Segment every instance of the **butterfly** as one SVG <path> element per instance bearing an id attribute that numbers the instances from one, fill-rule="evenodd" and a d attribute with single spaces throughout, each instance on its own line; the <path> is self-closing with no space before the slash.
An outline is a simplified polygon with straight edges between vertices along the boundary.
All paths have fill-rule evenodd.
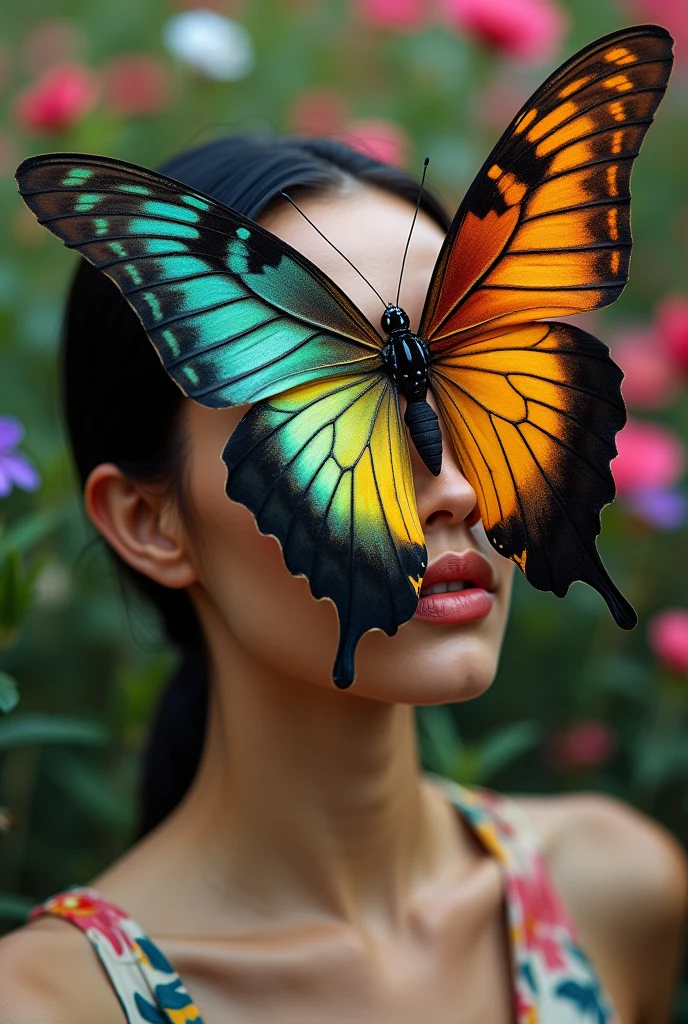
<path id="1" fill-rule="evenodd" d="M 332 679 L 340 689 L 352 685 L 357 642 L 371 628 L 393 635 L 414 614 L 428 560 L 412 480 L 409 437 L 432 473 L 440 472 L 442 440 L 436 415 L 426 399 L 431 390 L 464 473 L 476 492 L 483 527 L 496 552 L 517 563 L 533 587 L 562 597 L 577 579 L 601 593 L 619 627 L 633 628 L 637 615 L 606 572 L 596 547 L 601 510 L 616 495 L 609 463 L 616 454 L 615 435 L 625 422 L 620 373 L 604 344 L 576 326 L 550 319 L 604 307 L 616 299 L 627 282 L 631 246 L 629 178 L 635 158 L 665 90 L 672 65 L 672 39 L 660 26 L 639 26 L 616 32 L 590 44 L 555 71 L 524 105 L 495 146 L 460 204 L 437 258 L 417 334 L 398 305 L 386 306 L 381 334 L 340 289 L 306 257 L 254 222 L 200 192 L 152 171 L 113 159 L 72 153 L 29 157 L 16 171 L 21 196 L 42 224 L 112 279 L 135 310 L 168 373 L 188 397 L 210 408 L 251 405 L 223 449 L 227 496 L 251 510 L 261 531 L 279 539 L 288 571 L 307 578 L 313 595 L 335 603 L 341 628 Z M 404 425 L 398 396 L 407 399 Z"/>

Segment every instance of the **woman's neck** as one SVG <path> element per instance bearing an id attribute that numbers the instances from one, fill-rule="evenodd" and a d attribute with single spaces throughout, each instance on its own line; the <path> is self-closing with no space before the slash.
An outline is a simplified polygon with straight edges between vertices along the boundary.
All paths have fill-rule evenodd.
<path id="1" fill-rule="evenodd" d="M 171 840 L 207 882 L 214 899 L 236 909 L 237 899 L 262 919 L 342 920 L 364 933 L 399 927 L 418 885 L 435 876 L 447 858 L 448 846 L 456 855 L 456 823 L 446 803 L 421 780 L 412 707 L 373 701 L 272 673 L 231 642 L 224 651 L 215 644 L 212 693 L 204 755 L 194 783 L 184 802 L 164 826 L 168 850 Z"/>

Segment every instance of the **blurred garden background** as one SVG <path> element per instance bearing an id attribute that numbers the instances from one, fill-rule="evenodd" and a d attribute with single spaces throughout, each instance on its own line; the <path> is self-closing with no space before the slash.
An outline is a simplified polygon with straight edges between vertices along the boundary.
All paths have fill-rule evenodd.
<path id="1" fill-rule="evenodd" d="M 153 166 L 178 150 L 225 132 L 253 130 L 335 136 L 418 173 L 429 155 L 429 182 L 453 210 L 495 140 L 526 97 L 559 62 L 596 37 L 628 24 L 655 21 L 669 28 L 677 42 L 677 68 L 634 172 L 632 221 L 635 243 L 629 287 L 615 305 L 582 324 L 607 342 L 626 375 L 624 390 L 630 414 L 614 465 L 619 498 L 604 514 L 600 549 L 612 576 L 639 612 L 639 627 L 630 634 L 617 629 L 597 593 L 575 584 L 565 601 L 534 591 L 517 575 L 513 612 L 497 682 L 484 697 L 465 706 L 426 709 L 418 714 L 425 765 L 465 783 L 484 783 L 509 792 L 550 793 L 584 788 L 614 794 L 645 810 L 688 843 L 688 493 L 684 476 L 688 416 L 688 0 L 230 0 L 200 7 L 177 0 L 33 0 L 33 4 L 5 4 L 0 18 L 0 753 L 0 928 L 14 927 L 35 901 L 68 884 L 86 881 L 126 848 L 135 827 L 138 762 L 152 710 L 176 656 L 162 645 L 151 613 L 122 596 L 103 547 L 86 525 L 65 445 L 58 408 L 56 361 L 62 303 L 75 258 L 34 221 L 18 197 L 12 172 L 24 156 L 52 150 L 91 151 Z M 676 1020 L 688 1023 L 688 984 L 679 996 Z"/>

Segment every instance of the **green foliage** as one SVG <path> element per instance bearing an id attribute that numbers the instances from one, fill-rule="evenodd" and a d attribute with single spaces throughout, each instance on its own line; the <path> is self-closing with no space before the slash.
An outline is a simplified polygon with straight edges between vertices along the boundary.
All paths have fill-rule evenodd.
<path id="1" fill-rule="evenodd" d="M 19 693 L 16 680 L 11 676 L 4 672 L 0 672 L 0 711 L 7 713 L 13 710 L 19 702 Z"/>
<path id="2" fill-rule="evenodd" d="M 0 722 L 0 751 L 5 751 L 13 747 L 31 744 L 43 744 L 102 745 L 106 742 L 108 735 L 106 730 L 102 725 L 81 719 L 64 716 L 33 713 L 18 713 Z"/>
<path id="3" fill-rule="evenodd" d="M 15 547 L 10 547 L 0 562 L 0 647 L 9 647 L 13 641 L 20 626 L 33 603 L 35 581 L 39 566 L 36 565 L 31 573 L 25 572 L 19 551 Z"/>
<path id="4" fill-rule="evenodd" d="M 130 50 L 161 60 L 169 78 L 169 100 L 157 116 L 123 116 L 101 101 L 69 130 L 50 138 L 22 130 L 13 114 L 16 97 L 35 77 L 28 58 L 30 34 L 57 11 L 49 0 L 28 4 L 5 5 L 3 32 L 10 70 L 0 103 L 0 416 L 16 416 L 28 430 L 22 447 L 39 469 L 43 485 L 35 495 L 16 490 L 0 501 L 0 804 L 0 921 L 10 927 L 23 919 L 32 902 L 71 883 L 89 880 L 131 841 L 140 752 L 156 700 L 174 662 L 149 614 L 137 606 L 124 606 L 109 560 L 86 523 L 70 469 L 58 408 L 57 357 L 60 316 L 74 257 L 34 224 L 16 194 L 11 172 L 24 156 L 54 149 L 102 153 L 153 166 L 183 147 L 235 130 L 288 130 L 305 92 L 316 88 L 340 98 L 346 126 L 365 118 L 387 119 L 407 134 L 406 166 L 419 171 L 425 154 L 431 157 L 429 182 L 454 206 L 500 130 L 487 102 L 502 89 L 503 125 L 549 69 L 510 66 L 436 23 L 414 35 L 364 31 L 343 0 L 298 4 L 269 0 L 243 5 L 242 19 L 253 37 L 257 57 L 254 73 L 236 82 L 213 82 L 171 60 L 162 47 L 162 29 L 173 8 L 163 1 L 62 0 L 58 15 L 74 23 L 75 57 L 97 71 Z M 641 625 L 631 634 L 617 630 L 597 594 L 575 585 L 564 602 L 534 591 L 516 573 L 514 605 L 498 678 L 489 692 L 476 702 L 418 711 L 419 735 L 425 767 L 463 782 L 510 791 L 553 793 L 584 787 L 609 792 L 653 814 L 685 842 L 688 837 L 688 681 L 665 674 L 647 647 L 648 618 L 668 605 L 687 606 L 688 530 L 655 531 L 615 505 L 604 513 L 601 551 L 612 575 L 638 610 Z M 635 244 L 630 286 L 613 308 L 590 320 L 589 328 L 604 339 L 626 323 L 648 324 L 658 300 L 684 287 L 688 249 L 686 80 L 676 74 L 633 174 L 633 224 Z M 568 0 L 572 26 L 560 57 L 625 22 L 613 0 Z M 561 757 L 561 735 L 590 721 L 605 728 L 615 743 L 606 756 L 590 762 Z M 688 433 L 686 391 L 653 417 L 685 437 Z M 678 1020 L 688 1022 L 688 990 L 680 1003 Z"/>
<path id="5" fill-rule="evenodd" d="M 454 779 L 463 785 L 486 785 L 500 772 L 509 767 L 519 756 L 535 749 L 542 735 L 542 730 L 537 722 L 525 720 L 498 726 L 474 742 L 463 742 L 456 722 L 441 706 L 419 709 L 421 754 L 423 762 L 431 771 Z"/>

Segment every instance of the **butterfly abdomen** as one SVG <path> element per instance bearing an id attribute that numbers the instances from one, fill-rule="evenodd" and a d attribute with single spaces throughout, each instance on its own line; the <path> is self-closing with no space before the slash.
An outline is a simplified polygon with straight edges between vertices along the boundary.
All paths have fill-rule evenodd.
<path id="1" fill-rule="evenodd" d="M 429 379 L 428 375 L 430 358 L 428 347 L 422 339 L 410 331 L 408 314 L 399 307 L 389 305 L 380 321 L 389 338 L 382 352 L 383 361 L 390 376 L 399 391 L 407 400 L 407 407 L 404 419 L 415 447 L 426 466 L 436 476 L 440 474 L 442 459 L 442 438 L 437 415 L 426 400 Z"/>
<path id="2" fill-rule="evenodd" d="M 409 401 L 404 417 L 407 426 L 412 440 L 421 458 L 433 475 L 438 476 L 441 470 L 442 460 L 442 436 L 437 415 L 426 400 Z"/>

